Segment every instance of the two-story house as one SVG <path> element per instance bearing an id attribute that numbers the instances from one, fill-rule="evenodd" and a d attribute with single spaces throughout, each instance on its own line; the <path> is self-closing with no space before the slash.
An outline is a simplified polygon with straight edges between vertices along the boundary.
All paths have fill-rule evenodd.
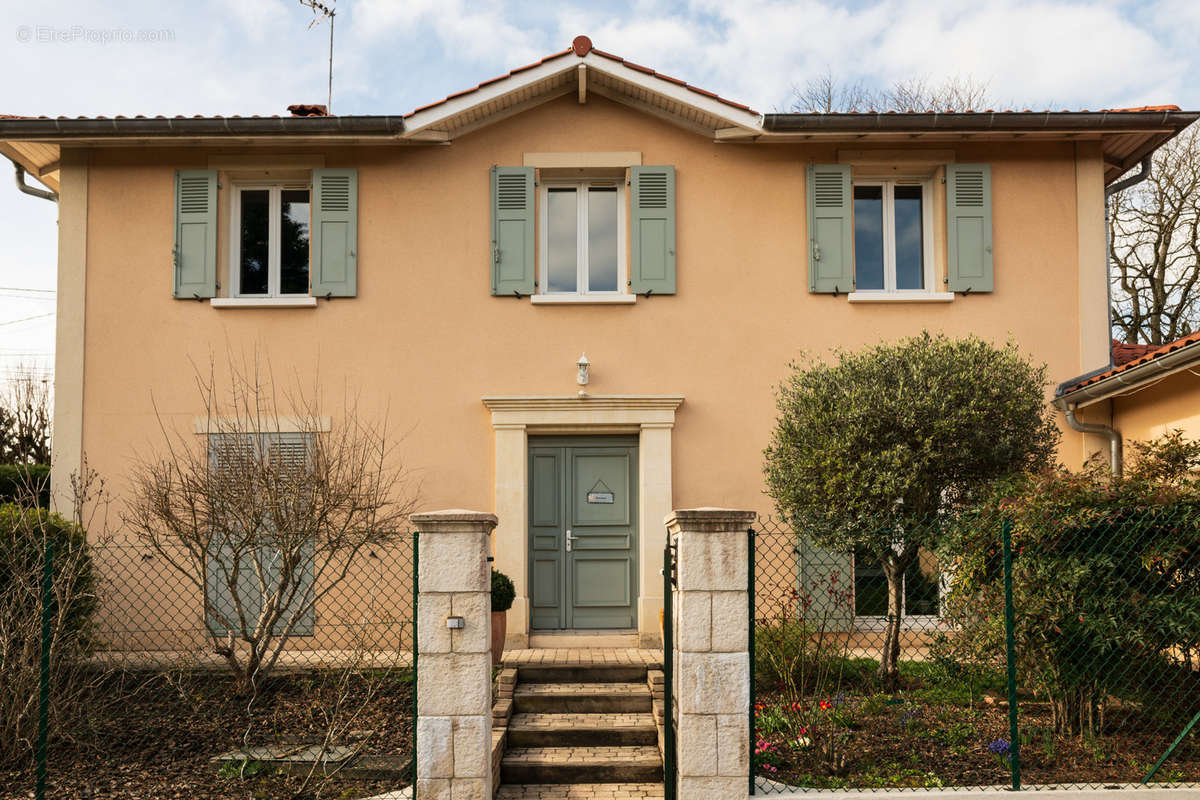
<path id="1" fill-rule="evenodd" d="M 1080 375 L 1109 364 L 1104 188 L 1198 116 L 1171 107 L 1075 112 L 765 114 L 596 48 L 582 35 L 568 49 L 401 116 L 327 116 L 316 106 L 281 117 L 1 118 L 0 151 L 57 192 L 60 210 L 53 490 L 61 497 L 84 455 L 120 500 L 132 456 L 161 444 L 159 421 L 205 436 L 192 367 L 232 353 L 262 353 L 277 373 L 335 388 L 325 399 L 333 423 L 346 386 L 358 393 L 365 411 L 389 411 L 407 464 L 420 470 L 424 506 L 490 509 L 498 515 L 494 564 L 514 579 L 518 598 L 509 618 L 509 642 L 520 645 L 538 631 L 603 629 L 639 633 L 643 644 L 658 641 L 664 516 L 673 508 L 716 505 L 772 511 L 763 489 L 761 457 L 775 418 L 774 389 L 794 359 L 931 330 L 1015 340 L 1055 376 Z M 1067 430 L 1061 460 L 1075 465 L 1104 440 Z"/>

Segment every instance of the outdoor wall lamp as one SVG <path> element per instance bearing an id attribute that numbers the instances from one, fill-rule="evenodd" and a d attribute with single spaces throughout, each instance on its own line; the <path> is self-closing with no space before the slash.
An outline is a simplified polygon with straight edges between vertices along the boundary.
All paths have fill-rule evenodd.
<path id="1" fill-rule="evenodd" d="M 577 380 L 578 385 L 583 386 L 587 385 L 589 381 L 589 371 L 590 363 L 584 352 L 577 362 L 578 371 Z"/>

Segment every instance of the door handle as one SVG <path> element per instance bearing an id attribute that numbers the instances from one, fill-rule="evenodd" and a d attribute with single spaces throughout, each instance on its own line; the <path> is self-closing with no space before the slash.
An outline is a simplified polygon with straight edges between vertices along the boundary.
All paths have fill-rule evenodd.
<path id="1" fill-rule="evenodd" d="M 572 552 L 573 548 L 573 543 L 577 537 L 573 535 L 570 529 L 566 529 L 566 552 Z"/>

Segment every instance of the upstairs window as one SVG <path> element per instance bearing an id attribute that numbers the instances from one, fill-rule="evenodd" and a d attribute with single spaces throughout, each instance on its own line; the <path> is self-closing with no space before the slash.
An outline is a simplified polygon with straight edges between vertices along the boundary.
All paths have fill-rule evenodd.
<path id="1" fill-rule="evenodd" d="M 308 295 L 309 289 L 310 239 L 311 206 L 309 185 L 236 185 L 233 193 L 232 280 L 231 295 L 238 297 L 274 297 Z"/>
<path id="2" fill-rule="evenodd" d="M 927 182 L 888 180 L 854 180 L 853 189 L 854 249 L 855 289 L 860 292 L 924 292 L 932 287 L 932 274 L 930 188 Z"/>
<path id="3" fill-rule="evenodd" d="M 625 273 L 624 211 L 625 203 L 623 183 L 611 179 L 564 182 L 547 182 L 541 189 L 540 285 L 543 294 L 562 295 L 615 295 L 620 292 Z"/>

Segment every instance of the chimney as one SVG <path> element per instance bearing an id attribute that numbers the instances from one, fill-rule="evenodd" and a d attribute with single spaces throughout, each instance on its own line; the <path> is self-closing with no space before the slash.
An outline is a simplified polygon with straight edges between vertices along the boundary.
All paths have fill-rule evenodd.
<path id="1" fill-rule="evenodd" d="M 293 117 L 305 117 L 328 116 L 327 106 L 323 104 L 294 104 L 288 106 L 287 109 Z"/>

